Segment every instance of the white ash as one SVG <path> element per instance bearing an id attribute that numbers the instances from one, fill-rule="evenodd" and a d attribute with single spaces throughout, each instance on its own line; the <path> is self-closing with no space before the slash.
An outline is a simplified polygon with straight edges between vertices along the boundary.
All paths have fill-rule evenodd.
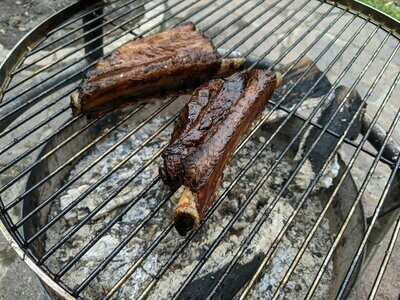
<path id="1" fill-rule="evenodd" d="M 149 299 L 166 299 L 171 297 L 246 199 L 260 178 L 276 160 L 278 153 L 272 145 L 262 153 L 257 161 L 236 185 L 200 231 L 155 286 L 149 295 Z M 285 158 L 257 194 L 195 278 L 206 276 L 226 266 L 269 204 L 285 182 L 295 165 L 291 159 Z M 143 220 L 169 191 L 160 181 L 120 220 L 61 278 L 70 288 L 79 285 L 136 226 Z M 84 299 L 99 299 L 117 282 L 167 226 L 170 222 L 173 206 L 179 197 L 179 190 L 127 244 L 122 250 L 83 292 Z M 318 194 L 311 194 L 277 249 L 270 264 L 266 267 L 263 274 L 251 293 L 252 299 L 269 298 L 297 252 L 297 250 L 322 208 L 322 204 Z M 47 233 L 46 246 L 47 250 L 100 203 L 150 158 L 163 145 L 168 142 L 171 126 L 117 171 L 51 228 Z M 51 270 L 57 271 L 70 260 L 124 207 L 157 175 L 161 159 L 158 158 L 56 252 L 48 261 Z M 161 117 L 152 121 L 132 136 L 71 186 L 52 207 L 49 219 L 53 218 L 97 181 L 134 149 L 141 145 L 145 139 L 167 121 Z M 277 204 L 239 262 L 243 264 L 249 262 L 258 254 L 265 253 L 286 222 L 303 191 L 313 178 L 313 173 L 302 172 L 297 178 Z M 285 289 L 285 297 L 293 299 L 303 298 L 331 243 L 328 220 L 324 219 Z M 124 284 L 115 299 L 136 299 L 145 287 L 185 239 L 172 230 Z M 267 138 L 259 134 L 248 142 L 225 169 L 219 195 L 226 189 L 255 152 Z M 105 152 L 136 125 L 133 122 L 119 131 L 115 131 L 99 143 L 94 150 L 78 162 L 70 174 L 70 179 L 98 156 Z M 333 265 L 330 264 L 317 292 L 317 299 L 328 298 Z"/>
<path id="2" fill-rule="evenodd" d="M 320 103 L 321 99 L 321 97 L 317 97 L 319 98 L 312 98 L 306 99 L 302 102 L 301 106 L 296 109 L 296 112 L 303 115 L 304 114 L 308 114 Z M 270 119 L 273 120 L 284 118 L 289 114 L 285 111 L 280 109 L 278 109 L 274 111 L 275 112 L 271 115 Z M 291 106 L 286 108 L 290 111 L 291 111 L 295 108 L 296 104 L 294 104 Z M 317 118 L 321 115 L 322 111 L 320 108 L 316 115 L 318 117 Z"/>
<path id="3" fill-rule="evenodd" d="M 340 166 L 338 162 L 338 158 L 336 154 L 329 162 L 321 177 L 318 181 L 313 189 L 315 193 L 322 189 L 326 189 L 332 186 L 334 182 L 333 181 L 338 175 L 340 170 Z M 314 179 L 316 176 L 311 164 L 310 160 L 306 160 L 303 165 L 300 169 L 294 180 L 297 186 L 301 187 L 304 191 L 311 183 L 307 180 L 312 174 Z M 296 163 L 299 162 L 295 159 Z"/>

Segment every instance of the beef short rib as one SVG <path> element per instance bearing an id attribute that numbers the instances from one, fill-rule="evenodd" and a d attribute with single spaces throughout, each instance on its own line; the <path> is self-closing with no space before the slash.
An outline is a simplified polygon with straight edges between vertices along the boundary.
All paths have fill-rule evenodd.
<path id="1" fill-rule="evenodd" d="M 214 79 L 196 89 L 191 98 L 182 111 L 172 134 L 170 143 L 161 156 L 164 160 L 163 165 L 160 169 L 160 175 L 166 185 L 175 190 L 184 184 L 184 191 L 174 211 L 175 226 L 181 236 L 198 227 L 201 219 L 214 200 L 222 175 L 223 169 L 231 157 L 238 142 L 262 110 L 280 81 L 279 74 L 264 70 L 252 70 L 235 74 L 225 79 Z"/>
<path id="2" fill-rule="evenodd" d="M 240 58 L 232 59 L 222 59 L 215 48 L 211 41 L 195 28 L 194 24 L 190 22 L 175 28 L 138 40 L 131 41 L 118 48 L 108 57 L 99 61 L 94 69 L 88 72 L 77 92 L 71 98 L 71 104 L 74 114 L 100 115 L 120 107 L 126 106 L 133 103 L 137 104 L 164 96 L 172 96 L 185 91 L 202 83 L 219 74 L 223 74 L 242 67 L 245 60 Z"/>

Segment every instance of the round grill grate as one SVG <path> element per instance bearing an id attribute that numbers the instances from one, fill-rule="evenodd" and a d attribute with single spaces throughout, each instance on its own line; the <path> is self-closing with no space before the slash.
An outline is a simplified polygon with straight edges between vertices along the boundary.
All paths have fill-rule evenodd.
<path id="1" fill-rule="evenodd" d="M 288 298 L 341 298 L 348 294 L 358 274 L 372 260 L 380 266 L 367 274 L 371 279 L 365 294 L 376 297 L 399 232 L 400 225 L 398 196 L 399 138 L 399 23 L 356 1 L 266 1 L 115 0 L 111 1 L 80 1 L 55 14 L 27 35 L 14 49 L 1 66 L 0 139 L 0 206 L 3 231 L 16 250 L 50 289 L 51 294 L 73 299 L 181 298 L 192 299 L 245 297 Z M 286 79 L 248 135 L 242 140 L 224 174 L 224 179 L 217 198 L 198 230 L 183 238 L 174 231 L 170 215 L 177 195 L 169 192 L 159 179 L 157 172 L 161 152 L 166 146 L 175 120 L 188 97 L 184 96 L 129 108 L 94 119 L 72 115 L 68 100 L 85 75 L 102 58 L 127 41 L 142 38 L 190 20 L 210 38 L 223 56 L 245 56 L 253 68 L 261 67 L 280 70 Z M 381 257 L 372 255 L 388 233 L 387 251 Z"/>

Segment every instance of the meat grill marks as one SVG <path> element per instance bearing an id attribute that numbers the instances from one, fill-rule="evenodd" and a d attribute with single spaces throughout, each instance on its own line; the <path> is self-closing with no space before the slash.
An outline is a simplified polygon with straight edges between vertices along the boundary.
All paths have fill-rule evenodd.
<path id="1" fill-rule="evenodd" d="M 164 182 L 174 190 L 183 184 L 184 191 L 174 211 L 175 227 L 182 236 L 199 226 L 200 221 L 216 196 L 223 170 L 232 155 L 236 145 L 256 117 L 260 113 L 280 81 L 278 74 L 263 70 L 252 70 L 233 75 L 226 79 L 215 79 L 197 89 L 183 110 L 172 134 L 170 143 L 163 153 L 164 164 L 160 169 L 160 175 Z"/>
<path id="2" fill-rule="evenodd" d="M 126 106 L 133 103 L 139 103 L 164 96 L 173 96 L 190 88 L 195 87 L 218 74 L 224 74 L 233 70 L 241 68 L 244 63 L 244 59 L 222 59 L 213 45 L 201 32 L 197 31 L 193 23 L 189 22 L 182 25 L 140 40 L 130 41 L 116 50 L 108 57 L 99 61 L 94 70 L 88 72 L 77 92 L 71 98 L 71 103 L 74 114 L 100 115 L 117 108 Z"/>

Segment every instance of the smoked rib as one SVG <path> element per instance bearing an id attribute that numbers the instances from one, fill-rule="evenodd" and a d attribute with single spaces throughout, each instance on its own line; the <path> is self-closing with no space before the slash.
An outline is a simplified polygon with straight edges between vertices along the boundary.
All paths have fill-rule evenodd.
<path id="1" fill-rule="evenodd" d="M 71 98 L 71 103 L 74 114 L 99 115 L 117 108 L 126 106 L 133 103 L 139 103 L 165 96 L 172 96 L 197 86 L 218 74 L 222 74 L 242 67 L 245 59 L 222 59 L 215 48 L 211 41 L 195 28 L 194 24 L 190 22 L 143 39 L 131 41 L 118 48 L 108 57 L 99 61 L 93 70 L 88 72 L 77 92 Z"/>
<path id="2" fill-rule="evenodd" d="M 173 217 L 176 229 L 182 235 L 198 227 L 201 220 L 214 199 L 221 180 L 223 169 L 231 157 L 238 142 L 260 113 L 280 81 L 279 74 L 264 70 L 252 70 L 247 72 L 237 73 L 225 79 L 214 79 L 196 89 L 191 98 L 182 111 L 171 137 L 170 143 L 163 153 L 164 164 L 160 168 L 160 175 L 164 182 L 174 190 L 184 184 L 184 191 L 175 209 Z"/>

